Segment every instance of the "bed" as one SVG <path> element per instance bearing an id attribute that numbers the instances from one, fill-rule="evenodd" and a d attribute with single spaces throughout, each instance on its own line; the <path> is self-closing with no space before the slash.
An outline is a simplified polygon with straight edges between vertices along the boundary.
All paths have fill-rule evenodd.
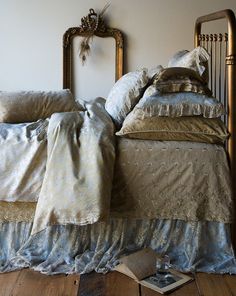
<path id="1" fill-rule="evenodd" d="M 232 192 L 235 178 L 235 107 L 234 99 L 236 92 L 233 79 L 236 75 L 235 64 L 235 18 L 232 11 L 226 10 L 199 18 L 196 22 L 195 37 L 195 47 L 201 45 L 207 48 L 210 53 L 210 83 L 211 89 L 228 111 L 222 118 L 227 125 L 231 135 L 226 144 L 227 155 L 222 145 L 187 141 L 155 141 L 148 139 L 130 139 L 114 136 L 114 124 L 104 108 L 104 99 L 98 98 L 92 103 L 81 104 L 80 111 L 55 113 L 48 119 L 44 119 L 31 123 L 1 124 L 1 143 L 6 162 L 1 166 L 8 178 L 2 177 L 0 223 L 0 272 L 6 272 L 28 267 L 46 274 L 67 273 L 107 272 L 117 264 L 120 256 L 149 246 L 160 254 L 168 254 L 175 269 L 187 272 L 201 271 L 216 273 L 236 273 L 236 262 L 231 237 L 231 226 L 234 220 Z M 64 36 L 64 89 L 72 88 L 71 67 L 71 42 L 74 36 L 81 34 L 81 28 L 70 28 Z M 219 35 L 201 34 L 201 23 L 226 17 L 230 28 L 224 39 Z M 101 37 L 110 36 L 116 38 L 116 79 L 122 77 L 123 39 L 119 30 L 109 30 L 94 33 Z M 215 54 L 226 47 L 226 64 L 221 68 L 213 67 L 222 55 Z M 15 149 L 14 154 L 9 154 L 9 147 L 24 142 L 28 144 Z M 27 166 L 21 149 L 32 156 Z M 91 154 L 86 153 L 88 147 L 92 147 Z M 58 195 L 61 201 L 58 206 Z M 86 188 L 90 188 L 89 195 Z"/>

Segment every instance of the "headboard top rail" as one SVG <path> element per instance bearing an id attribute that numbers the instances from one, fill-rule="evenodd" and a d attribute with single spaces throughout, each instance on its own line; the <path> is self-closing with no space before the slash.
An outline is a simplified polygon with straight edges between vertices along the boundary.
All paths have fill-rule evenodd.
<path id="1" fill-rule="evenodd" d="M 195 46 L 198 46 L 199 43 L 198 38 L 201 32 L 201 28 L 202 24 L 208 22 L 221 19 L 226 19 L 228 22 L 228 31 L 229 37 L 230 35 L 229 42 L 228 55 L 235 55 L 236 53 L 236 21 L 235 16 L 233 11 L 229 9 L 225 9 L 227 10 L 223 10 L 213 13 L 197 18 L 196 22 L 195 23 L 195 33 L 194 38 Z"/>

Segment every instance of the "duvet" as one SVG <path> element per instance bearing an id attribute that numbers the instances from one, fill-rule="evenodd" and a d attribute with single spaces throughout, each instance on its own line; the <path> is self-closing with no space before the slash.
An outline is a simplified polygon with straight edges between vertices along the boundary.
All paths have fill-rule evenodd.
<path id="1" fill-rule="evenodd" d="M 30 202 L 37 201 L 36 209 L 32 233 L 40 231 L 48 225 L 59 224 L 75 224 L 80 225 L 89 224 L 104 220 L 108 217 L 115 155 L 114 135 L 113 124 L 109 116 L 105 111 L 103 99 L 99 98 L 92 104 L 87 104 L 85 112 L 74 112 L 54 113 L 49 120 L 41 121 L 23 126 L 24 134 L 20 133 L 19 126 L 15 125 L 14 133 L 8 124 L 2 132 L 2 159 L 1 168 L 3 172 L 1 181 L 2 185 L 1 200 L 7 201 Z"/>

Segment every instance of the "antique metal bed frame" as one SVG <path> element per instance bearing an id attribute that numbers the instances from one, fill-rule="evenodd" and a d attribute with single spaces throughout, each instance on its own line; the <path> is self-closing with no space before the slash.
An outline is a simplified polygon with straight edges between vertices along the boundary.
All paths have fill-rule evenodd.
<path id="1" fill-rule="evenodd" d="M 233 186 L 234 193 L 236 193 L 236 23 L 235 16 L 232 10 L 227 9 L 203 16 L 199 17 L 196 21 L 195 25 L 194 40 L 194 46 L 196 47 L 200 45 L 206 48 L 210 54 L 209 71 L 209 86 L 216 98 L 223 103 L 227 112 L 223 119 L 231 135 L 226 145 L 232 174 Z M 73 59 L 72 55 L 73 41 L 74 37 L 79 36 L 88 36 L 92 34 L 99 37 L 111 37 L 115 38 L 116 46 L 116 64 L 115 77 L 117 81 L 123 74 L 123 44 L 124 40 L 123 35 L 120 30 L 108 28 L 103 19 L 96 23 L 96 27 L 92 32 L 88 22 L 93 21 L 92 17 L 98 15 L 91 9 L 87 17 L 82 18 L 82 25 L 78 27 L 69 28 L 65 33 L 63 37 L 63 88 L 73 89 Z M 228 26 L 228 32 L 224 33 L 202 33 L 202 24 L 218 20 L 220 19 L 226 19 Z M 236 227 L 233 227 L 233 236 L 234 244 L 236 247 Z"/>
<path id="2" fill-rule="evenodd" d="M 235 200 L 236 192 L 236 21 L 234 13 L 232 10 L 227 9 L 199 17 L 196 21 L 195 25 L 194 42 L 195 47 L 200 45 L 206 48 L 210 54 L 209 71 L 209 86 L 216 98 L 223 103 L 226 110 L 226 114 L 223 119 L 227 126 L 230 133 L 230 137 L 226 145 L 226 149 L 228 153 L 229 161 L 231 170 L 234 198 Z M 228 32 L 226 33 L 202 34 L 202 24 L 218 20 L 220 19 L 226 19 L 228 27 Z M 234 222 L 232 229 L 232 236 L 235 249 L 236 249 L 236 226 Z"/>

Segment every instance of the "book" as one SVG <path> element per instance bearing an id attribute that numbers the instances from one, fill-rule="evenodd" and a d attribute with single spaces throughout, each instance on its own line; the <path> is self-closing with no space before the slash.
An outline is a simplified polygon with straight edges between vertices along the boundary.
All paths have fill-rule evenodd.
<path id="1" fill-rule="evenodd" d="M 120 258 L 119 263 L 114 270 L 132 278 L 141 285 L 149 288 L 162 294 L 168 293 L 176 289 L 184 284 L 193 280 L 194 279 L 189 276 L 174 270 L 170 269 L 163 271 L 158 272 L 156 268 L 156 261 L 161 258 L 150 248 L 146 248 L 139 251 L 124 257 Z"/>

